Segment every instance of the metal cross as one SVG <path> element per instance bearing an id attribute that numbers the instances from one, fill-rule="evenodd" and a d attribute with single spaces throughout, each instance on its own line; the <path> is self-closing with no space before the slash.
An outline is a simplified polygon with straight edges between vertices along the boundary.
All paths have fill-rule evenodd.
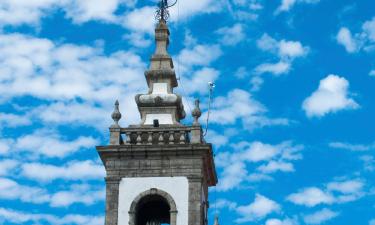
<path id="1" fill-rule="evenodd" d="M 158 8 L 156 16 L 156 19 L 166 21 L 169 17 L 169 13 L 168 8 L 172 7 L 172 6 L 176 5 L 177 1 L 177 0 L 172 4 L 170 4 L 169 5 L 168 0 L 160 0 L 159 5 L 158 3 Z"/>

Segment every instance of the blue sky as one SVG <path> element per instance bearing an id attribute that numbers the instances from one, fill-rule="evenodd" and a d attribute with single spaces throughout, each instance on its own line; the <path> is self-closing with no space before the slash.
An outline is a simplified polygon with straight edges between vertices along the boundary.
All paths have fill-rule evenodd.
<path id="1" fill-rule="evenodd" d="M 207 111 L 208 81 L 216 82 L 209 132 L 206 139 L 214 144 L 219 183 L 211 192 L 210 225 L 214 214 L 219 214 L 221 224 L 289 225 L 317 224 L 338 225 L 375 225 L 374 151 L 375 79 L 375 2 L 370 0 L 205 0 L 197 1 L 181 0 L 171 11 L 170 25 L 171 35 L 170 53 L 173 57 L 181 85 L 176 91 L 183 95 L 188 116 L 184 123 L 191 124 L 190 113 L 194 98 L 200 98 L 203 110 Z M 108 144 L 108 129 L 115 100 L 119 98 L 122 115 L 121 126 L 140 122 L 133 95 L 148 91 L 143 73 L 147 69 L 154 46 L 153 37 L 155 1 L 119 0 L 95 0 L 85 1 L 63 0 L 2 0 L 0 7 L 0 224 L 103 224 L 104 208 L 104 171 L 94 146 Z"/>

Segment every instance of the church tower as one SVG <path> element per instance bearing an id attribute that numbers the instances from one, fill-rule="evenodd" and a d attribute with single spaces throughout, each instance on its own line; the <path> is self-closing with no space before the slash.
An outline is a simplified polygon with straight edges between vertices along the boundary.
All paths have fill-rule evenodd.
<path id="1" fill-rule="evenodd" d="M 208 188 L 216 185 L 217 180 L 211 144 L 205 142 L 202 132 L 202 128 L 198 120 L 201 115 L 198 99 L 195 103 L 195 108 L 192 113 L 194 120 L 193 125 L 183 125 L 180 121 L 186 117 L 181 96 L 175 94 L 174 90 L 178 85 L 172 59 L 167 51 L 170 33 L 166 21 L 168 4 L 166 0 L 160 2 L 159 20 L 155 30 L 156 49 L 154 54 L 151 58 L 150 68 L 145 72 L 145 76 L 149 90 L 147 94 L 140 94 L 135 97 L 141 117 L 141 123 L 124 128 L 119 125 L 121 114 L 119 110 L 119 102 L 116 102 L 112 116 L 114 123 L 110 128 L 110 142 L 108 146 L 98 146 L 97 150 L 106 170 L 106 208 L 105 225 L 207 225 L 208 196 Z"/>

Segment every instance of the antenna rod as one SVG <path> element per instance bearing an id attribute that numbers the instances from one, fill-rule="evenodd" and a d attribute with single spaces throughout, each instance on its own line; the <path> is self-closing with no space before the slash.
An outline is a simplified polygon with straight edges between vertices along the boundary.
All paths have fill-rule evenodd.
<path id="1" fill-rule="evenodd" d="M 213 93 L 215 87 L 215 83 L 211 82 L 208 83 L 209 87 L 209 96 L 208 109 L 206 123 L 206 128 L 204 133 L 203 136 L 206 136 L 208 132 L 209 120 L 210 116 L 211 106 L 212 101 Z"/>

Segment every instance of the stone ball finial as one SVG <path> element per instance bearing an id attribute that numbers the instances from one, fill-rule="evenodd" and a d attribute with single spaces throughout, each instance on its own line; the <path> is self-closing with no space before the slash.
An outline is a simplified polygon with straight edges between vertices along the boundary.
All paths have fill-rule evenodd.
<path id="1" fill-rule="evenodd" d="M 196 125 L 199 125 L 199 121 L 198 120 L 202 114 L 200 108 L 199 103 L 200 105 L 200 102 L 197 98 L 195 101 L 195 107 L 193 111 L 192 110 L 192 115 L 194 118 L 194 123 L 192 124 Z"/>
<path id="2" fill-rule="evenodd" d="M 113 123 L 112 127 L 120 127 L 119 124 L 119 120 L 120 120 L 122 116 L 119 110 L 119 102 L 120 101 L 116 100 L 114 110 L 111 116 L 114 121 L 114 125 Z"/>

